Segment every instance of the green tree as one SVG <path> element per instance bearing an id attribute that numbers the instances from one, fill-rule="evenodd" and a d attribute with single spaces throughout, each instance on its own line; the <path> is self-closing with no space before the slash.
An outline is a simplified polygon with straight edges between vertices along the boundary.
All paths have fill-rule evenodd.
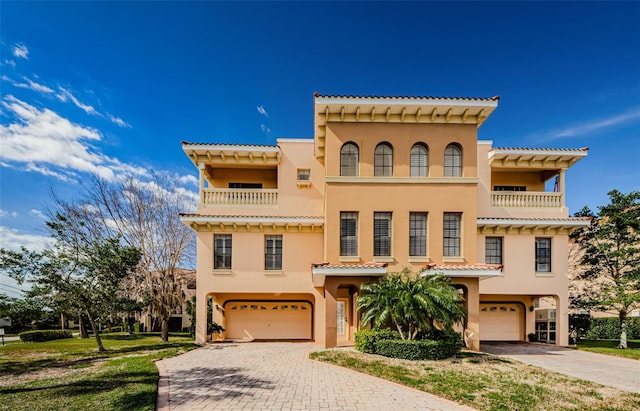
<path id="1" fill-rule="evenodd" d="M 40 253 L 30 251 L 24 248 L 19 252 L 2 249 L 0 253 L 1 268 L 19 281 L 23 281 L 27 278 L 39 287 L 41 295 L 48 295 L 60 305 L 74 308 L 85 315 L 90 323 L 100 352 L 105 351 L 100 337 L 97 320 L 101 317 L 121 310 L 123 280 L 134 272 L 140 260 L 140 251 L 135 247 L 123 245 L 118 237 L 103 238 L 88 228 L 82 213 L 73 212 L 73 206 L 56 213 L 53 219 L 46 223 L 54 240 L 53 246 Z"/>
<path id="2" fill-rule="evenodd" d="M 375 329 L 379 328 L 390 322 L 395 326 L 403 339 L 411 340 L 416 338 L 420 331 L 431 329 L 437 326 L 450 330 L 454 324 L 463 320 L 465 312 L 461 304 L 462 296 L 451 284 L 450 280 L 445 275 L 413 276 L 406 271 L 402 273 L 392 274 L 382 278 L 378 283 L 363 284 L 357 303 L 357 308 L 362 314 L 362 323 L 372 322 Z"/>
<path id="3" fill-rule="evenodd" d="M 591 216 L 592 220 L 589 226 L 572 233 L 571 237 L 579 246 L 582 253 L 570 295 L 571 305 L 576 308 L 617 313 L 620 324 L 620 348 L 627 348 L 626 319 L 632 310 L 640 308 L 640 192 L 634 191 L 626 194 L 613 190 L 608 193 L 611 203 L 598 207 L 599 212 L 595 216 L 586 206 L 575 215 L 580 216 Z"/>

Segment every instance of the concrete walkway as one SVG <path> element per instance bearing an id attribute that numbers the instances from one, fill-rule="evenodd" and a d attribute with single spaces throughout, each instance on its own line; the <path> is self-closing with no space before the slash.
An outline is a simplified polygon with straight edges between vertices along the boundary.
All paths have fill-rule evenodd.
<path id="1" fill-rule="evenodd" d="M 390 382 L 329 364 L 308 359 L 309 352 L 319 348 L 311 343 L 274 343 L 263 343 L 211 344 L 180 356 L 160 361 L 161 379 L 159 398 L 159 410 L 327 410 L 469 410 L 471 409 L 444 399 Z M 167 391 L 166 380 L 162 376 L 165 372 L 168 376 L 168 405 L 162 393 Z"/>
<path id="2" fill-rule="evenodd" d="M 600 354 L 542 344 L 512 343 L 483 343 L 481 345 L 481 351 L 508 358 L 554 371 L 563 374 L 594 382 L 627 391 L 640 393 L 640 361 Z"/>

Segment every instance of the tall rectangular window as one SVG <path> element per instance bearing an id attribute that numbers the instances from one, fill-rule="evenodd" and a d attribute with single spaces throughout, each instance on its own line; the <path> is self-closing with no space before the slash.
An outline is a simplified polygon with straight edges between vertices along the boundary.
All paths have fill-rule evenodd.
<path id="1" fill-rule="evenodd" d="M 374 256 L 391 256 L 391 223 L 392 213 L 388 212 L 374 212 Z"/>
<path id="2" fill-rule="evenodd" d="M 495 264 L 502 265 L 502 251 L 503 241 L 502 237 L 485 237 L 485 264 Z"/>
<path id="3" fill-rule="evenodd" d="M 451 212 L 444 212 L 443 229 L 444 227 L 443 234 L 444 243 L 443 256 L 461 256 L 461 213 Z"/>
<path id="4" fill-rule="evenodd" d="M 265 235 L 265 270 L 282 270 L 282 235 Z"/>
<path id="5" fill-rule="evenodd" d="M 535 238 L 535 252 L 536 268 L 536 272 L 551 272 L 551 238 Z"/>
<path id="6" fill-rule="evenodd" d="M 410 212 L 409 243 L 409 256 L 427 256 L 426 249 L 427 213 L 421 212 Z"/>
<path id="7" fill-rule="evenodd" d="M 232 236 L 229 234 L 225 235 L 214 235 L 214 269 L 231 269 L 232 247 Z"/>
<path id="8" fill-rule="evenodd" d="M 340 256 L 358 256 L 358 212 L 340 212 Z"/>

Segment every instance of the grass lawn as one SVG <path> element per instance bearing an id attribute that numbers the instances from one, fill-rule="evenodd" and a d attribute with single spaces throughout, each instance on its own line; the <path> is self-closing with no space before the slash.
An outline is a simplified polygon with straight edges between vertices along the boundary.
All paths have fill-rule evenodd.
<path id="1" fill-rule="evenodd" d="M 132 336 L 124 334 L 102 334 L 103 343 L 107 351 L 98 354 L 95 339 L 82 339 L 78 338 L 58 340 L 40 343 L 13 343 L 0 348 L 0 409 L 15 410 L 154 410 L 157 390 L 158 373 L 153 360 L 170 357 L 197 347 L 186 334 L 170 334 L 170 342 L 161 342 L 159 334 L 140 334 Z"/>
<path id="2" fill-rule="evenodd" d="M 628 349 L 620 349 L 616 348 L 620 340 L 579 340 L 576 347 L 581 350 L 604 354 L 612 355 L 622 357 L 633 359 L 640 360 L 640 340 L 628 340 Z"/>
<path id="3" fill-rule="evenodd" d="M 570 377 L 521 363 L 485 354 L 462 352 L 456 358 L 437 361 L 411 361 L 394 359 L 347 350 L 332 350 L 311 353 L 311 358 L 331 363 L 395 382 L 443 397 L 479 410 L 503 411 L 520 410 L 640 410 L 640 395 L 626 392 Z"/>

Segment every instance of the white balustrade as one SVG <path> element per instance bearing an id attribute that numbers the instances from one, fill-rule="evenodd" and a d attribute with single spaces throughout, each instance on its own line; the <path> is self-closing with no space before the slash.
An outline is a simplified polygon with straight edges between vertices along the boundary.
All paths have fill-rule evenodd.
<path id="1" fill-rule="evenodd" d="M 556 192 L 516 192 L 500 191 L 491 193 L 491 206 L 509 208 L 559 208 L 563 207 L 563 200 L 562 193 Z"/>
<path id="2" fill-rule="evenodd" d="M 203 199 L 205 205 L 220 206 L 253 206 L 257 207 L 264 206 L 277 206 L 277 200 L 278 196 L 277 189 L 216 189 L 206 188 L 203 192 L 204 194 Z"/>

